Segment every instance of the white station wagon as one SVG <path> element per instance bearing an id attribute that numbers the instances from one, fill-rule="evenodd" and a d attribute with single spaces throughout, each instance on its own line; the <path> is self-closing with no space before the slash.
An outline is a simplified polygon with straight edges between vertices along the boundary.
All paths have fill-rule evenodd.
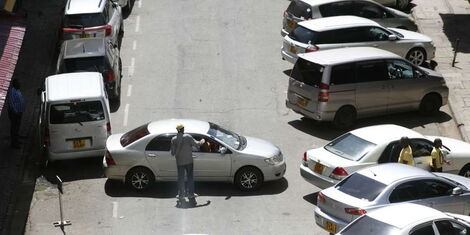
<path id="1" fill-rule="evenodd" d="M 125 133 L 111 135 L 108 139 L 106 145 L 107 150 L 103 162 L 107 178 L 124 181 L 132 188 L 136 190 L 144 190 L 157 181 L 177 181 L 177 170 L 175 157 L 170 154 L 171 139 L 176 135 L 176 125 L 180 123 L 185 126 L 185 133 L 191 134 L 196 140 L 205 139 L 205 144 L 198 149 L 193 149 L 194 165 L 194 176 L 196 181 L 221 181 L 232 182 L 242 190 L 246 191 L 258 189 L 264 181 L 271 181 L 280 179 L 284 176 L 286 169 L 286 164 L 280 149 L 271 143 L 257 138 L 242 136 L 209 122 L 185 119 L 172 119 L 150 122 Z"/>

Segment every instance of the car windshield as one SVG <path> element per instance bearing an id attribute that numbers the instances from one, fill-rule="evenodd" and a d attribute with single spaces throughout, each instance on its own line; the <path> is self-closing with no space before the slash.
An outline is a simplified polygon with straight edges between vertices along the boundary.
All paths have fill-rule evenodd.
<path id="1" fill-rule="evenodd" d="M 57 104 L 51 105 L 50 110 L 50 124 L 58 124 L 77 123 L 97 121 L 105 119 L 104 110 L 102 105 L 100 101 L 89 101 L 87 102 L 81 102 L 69 103 Z"/>
<path id="2" fill-rule="evenodd" d="M 235 133 L 222 128 L 219 126 L 215 124 L 211 123 L 209 123 L 210 127 L 208 133 L 210 135 L 220 140 L 231 147 L 232 148 L 238 150 L 242 150 L 246 145 L 246 138 L 243 137 Z"/>
<path id="3" fill-rule="evenodd" d="M 382 183 L 363 175 L 359 173 L 354 173 L 343 180 L 335 186 L 336 189 L 344 193 L 359 199 L 364 199 L 369 201 L 373 201 L 383 190 L 387 186 Z"/>
<path id="4" fill-rule="evenodd" d="M 120 142 L 123 147 L 125 147 L 130 144 L 136 141 L 149 134 L 148 127 L 148 123 L 147 123 L 132 130 L 122 135 L 121 139 L 120 137 Z"/>
<path id="5" fill-rule="evenodd" d="M 291 78 L 304 83 L 310 86 L 317 87 L 319 87 L 320 84 L 322 79 L 324 68 L 323 66 L 314 63 L 303 59 L 299 58 L 294 66 L 294 67 L 291 74 Z"/>
<path id="6" fill-rule="evenodd" d="M 95 13 L 91 14 L 84 14 L 66 15 L 64 18 L 64 27 L 67 28 L 82 28 L 99 26 L 106 25 L 106 23 L 104 15 L 100 13 Z"/>
<path id="7" fill-rule="evenodd" d="M 293 2 L 292 0 L 287 9 L 287 12 L 298 18 L 304 17 L 302 18 L 307 19 L 311 18 L 312 14 L 311 11 L 310 6 L 302 1 L 298 0 L 294 0 Z"/>
<path id="8" fill-rule="evenodd" d="M 65 71 L 63 71 L 64 73 L 69 72 L 85 71 L 94 72 L 100 72 L 102 73 L 105 69 L 105 58 L 101 56 L 97 56 L 99 57 L 91 57 L 67 59 L 64 60 L 65 67 Z"/>
<path id="9" fill-rule="evenodd" d="M 394 34 L 400 38 L 404 38 L 404 35 L 396 31 L 389 28 L 387 29 L 392 32 Z"/>
<path id="10" fill-rule="evenodd" d="M 346 133 L 327 144 L 324 148 L 328 151 L 346 159 L 356 161 L 360 160 L 366 154 L 377 145 L 361 138 L 350 133 Z"/>
<path id="11" fill-rule="evenodd" d="M 315 44 L 318 38 L 318 33 L 314 31 L 308 29 L 302 26 L 298 26 L 287 36 L 293 40 L 303 43 L 308 44 Z"/>
<path id="12" fill-rule="evenodd" d="M 348 226 L 343 230 L 342 229 L 341 234 L 346 235 L 353 235 L 362 234 L 366 235 L 370 234 L 374 234 L 389 235 L 396 234 L 400 231 L 398 228 L 391 225 L 375 219 L 365 215 L 356 220 Z"/>

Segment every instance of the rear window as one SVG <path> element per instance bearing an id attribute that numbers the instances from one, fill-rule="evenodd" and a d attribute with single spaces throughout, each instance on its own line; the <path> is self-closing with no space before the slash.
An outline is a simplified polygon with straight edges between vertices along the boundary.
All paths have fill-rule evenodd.
<path id="1" fill-rule="evenodd" d="M 317 40 L 319 33 L 308 29 L 302 26 L 297 26 L 289 35 L 288 33 L 288 37 L 296 41 L 307 44 L 315 44 Z"/>
<path id="2" fill-rule="evenodd" d="M 147 123 L 132 130 L 126 133 L 120 138 L 120 142 L 123 147 L 125 147 L 130 144 L 136 141 L 149 134 L 148 127 L 148 123 Z"/>
<path id="3" fill-rule="evenodd" d="M 373 200 L 382 192 L 386 185 L 382 183 L 361 174 L 357 173 L 353 173 L 353 174 L 346 178 L 335 186 L 336 189 L 344 193 L 359 199 L 365 199 L 369 201 Z"/>
<path id="4" fill-rule="evenodd" d="M 360 159 L 372 149 L 377 145 L 361 138 L 350 133 L 347 133 L 337 138 L 325 146 L 325 149 L 328 151 L 346 159 L 356 161 Z"/>
<path id="5" fill-rule="evenodd" d="M 308 19 L 312 17 L 312 15 L 311 10 L 309 5 L 303 2 L 298 0 L 294 0 L 293 2 L 292 0 L 287 9 L 287 12 L 293 15 L 298 18 L 304 17 L 302 18 Z"/>
<path id="6" fill-rule="evenodd" d="M 366 215 L 364 216 L 363 216 L 351 223 L 348 227 L 341 231 L 341 234 L 347 235 L 368 234 L 375 234 L 388 235 L 397 234 L 400 230 L 397 228 L 391 225 L 378 220 L 372 218 Z"/>
<path id="7" fill-rule="evenodd" d="M 65 66 L 64 71 L 60 71 L 63 73 L 72 72 L 86 71 L 91 72 L 100 72 L 102 73 L 105 69 L 105 58 L 101 56 L 99 57 L 91 57 L 81 58 L 65 59 L 64 62 Z"/>
<path id="8" fill-rule="evenodd" d="M 85 28 L 90 27 L 101 26 L 106 25 L 106 23 L 104 15 L 100 13 L 94 13 L 92 14 L 84 14 L 66 15 L 64 18 L 64 27 L 67 28 Z"/>
<path id="9" fill-rule="evenodd" d="M 315 87 L 319 87 L 320 84 L 322 79 L 324 68 L 323 66 L 314 63 L 303 59 L 299 58 L 294 66 L 293 71 L 292 69 L 291 77 L 296 80 L 304 83 L 311 86 Z"/>
<path id="10" fill-rule="evenodd" d="M 50 124 L 56 124 L 79 123 L 86 122 L 97 121 L 105 119 L 104 110 L 101 101 L 89 101 L 87 102 L 67 103 L 51 105 L 50 110 Z"/>

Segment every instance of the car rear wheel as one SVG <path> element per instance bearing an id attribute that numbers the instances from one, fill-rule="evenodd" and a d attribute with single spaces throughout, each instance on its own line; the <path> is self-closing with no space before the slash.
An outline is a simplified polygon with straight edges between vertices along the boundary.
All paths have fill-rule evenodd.
<path id="1" fill-rule="evenodd" d="M 155 179 L 153 174 L 149 169 L 142 167 L 132 168 L 127 174 L 126 177 L 126 184 L 133 189 L 137 191 L 142 191 L 147 189 L 154 183 Z"/>
<path id="2" fill-rule="evenodd" d="M 263 182 L 263 176 L 262 174 L 257 168 L 253 167 L 244 167 L 237 172 L 235 179 L 235 184 L 243 191 L 251 191 L 255 190 L 259 188 Z"/>
<path id="3" fill-rule="evenodd" d="M 406 59 L 412 63 L 412 64 L 420 66 L 426 61 L 426 55 L 425 51 L 421 48 L 414 48 L 410 50 L 406 56 Z"/>
<path id="4" fill-rule="evenodd" d="M 436 94 L 429 94 L 425 96 L 422 98 L 419 108 L 420 113 L 424 115 L 430 115 L 438 113 L 440 108 L 442 104 L 441 98 Z"/>
<path id="5" fill-rule="evenodd" d="M 400 10 L 403 10 L 407 8 L 409 4 L 409 0 L 397 0 L 396 3 L 396 8 Z"/>
<path id="6" fill-rule="evenodd" d="M 470 178 L 470 164 L 465 165 L 461 170 L 460 169 L 459 175 L 466 177 L 466 178 Z"/>
<path id="7" fill-rule="evenodd" d="M 339 129 L 347 129 L 353 126 L 356 120 L 356 111 L 353 107 L 349 106 L 344 106 L 346 107 L 341 107 L 336 113 L 333 122 L 334 126 Z"/>

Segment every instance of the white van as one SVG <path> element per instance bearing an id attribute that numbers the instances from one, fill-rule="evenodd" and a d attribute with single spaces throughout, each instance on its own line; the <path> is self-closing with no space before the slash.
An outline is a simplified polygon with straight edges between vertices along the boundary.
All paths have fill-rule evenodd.
<path id="1" fill-rule="evenodd" d="M 50 76 L 45 79 L 45 88 L 41 95 L 42 106 L 41 109 L 41 125 L 44 129 L 44 145 L 47 151 L 49 161 L 79 158 L 86 157 L 94 157 L 103 156 L 105 152 L 105 145 L 107 137 L 111 134 L 110 113 L 108 98 L 104 87 L 102 75 L 97 72 L 80 72 L 76 73 L 68 73 Z"/>

